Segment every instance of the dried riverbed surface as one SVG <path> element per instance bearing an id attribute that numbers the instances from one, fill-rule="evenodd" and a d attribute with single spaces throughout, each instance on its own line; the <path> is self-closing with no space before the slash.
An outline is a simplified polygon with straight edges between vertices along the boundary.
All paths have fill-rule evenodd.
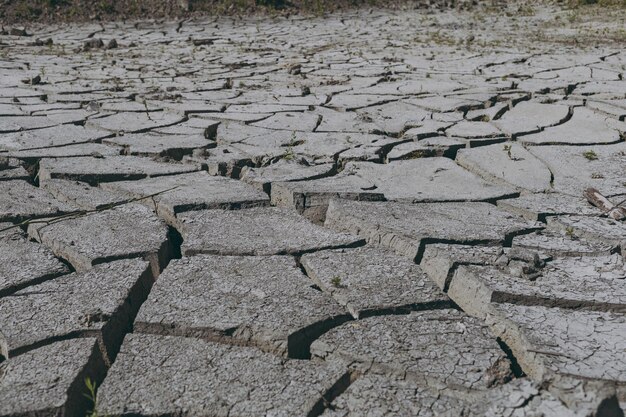
<path id="1" fill-rule="evenodd" d="M 200 21 L 85 24 L 8 30 L 0 42 L 0 416 L 84 415 L 93 409 L 84 379 L 96 383 L 99 415 L 144 416 L 622 416 L 626 395 L 626 224 L 588 203 L 582 193 L 591 186 L 615 204 L 626 199 L 626 106 L 624 9 L 501 6 L 464 11 L 375 11 L 314 18 L 213 18 Z"/>

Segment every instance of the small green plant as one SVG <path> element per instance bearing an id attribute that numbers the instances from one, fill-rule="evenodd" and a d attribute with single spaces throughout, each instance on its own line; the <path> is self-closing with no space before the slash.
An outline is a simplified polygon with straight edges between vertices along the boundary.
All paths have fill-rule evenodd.
<path id="1" fill-rule="evenodd" d="M 264 6 L 274 8 L 282 8 L 286 5 L 284 0 L 255 0 L 256 5 Z"/>
<path id="2" fill-rule="evenodd" d="M 574 236 L 574 228 L 572 226 L 568 226 L 566 229 L 566 235 L 571 238 L 575 237 Z"/>
<path id="3" fill-rule="evenodd" d="M 331 283 L 334 287 L 339 288 L 342 286 L 341 281 L 341 277 L 337 276 L 335 276 L 331 279 Z"/>
<path id="4" fill-rule="evenodd" d="M 111 14 L 115 12 L 115 7 L 112 1 L 100 1 L 99 5 L 98 6 L 101 12 L 108 13 L 106 14 Z"/>
<path id="5" fill-rule="evenodd" d="M 587 159 L 591 161 L 593 160 L 597 160 L 598 159 L 598 155 L 592 150 L 587 151 L 583 152 L 583 156 Z"/>
<path id="6" fill-rule="evenodd" d="M 405 159 L 418 159 L 427 157 L 431 154 L 427 150 L 421 149 L 423 150 L 417 150 L 413 151 L 406 155 Z"/>
<path id="7" fill-rule="evenodd" d="M 91 401 L 92 405 L 92 409 L 85 415 L 88 417 L 109 417 L 98 412 L 97 407 L 97 386 L 96 382 L 89 378 L 85 378 L 85 385 L 87 389 L 87 393 L 84 393 L 84 395 L 87 399 Z"/>
<path id="8" fill-rule="evenodd" d="M 16 4 L 15 11 L 15 16 L 22 19 L 31 19 L 39 17 L 43 11 L 40 7 L 36 7 L 28 4 L 25 2 L 21 2 Z"/>
<path id="9" fill-rule="evenodd" d="M 284 155 L 283 153 L 283 159 L 289 161 L 294 159 L 295 155 L 293 151 L 293 148 L 290 146 L 285 153 Z"/>
<path id="10" fill-rule="evenodd" d="M 522 16 L 534 16 L 536 13 L 535 9 L 532 6 L 528 5 L 523 5 L 525 6 L 520 6 L 518 9 L 518 13 Z"/>
<path id="11" fill-rule="evenodd" d="M 296 138 L 296 133 L 297 132 L 293 131 L 287 151 L 284 153 L 282 158 L 285 160 L 292 160 L 295 158 L 295 154 L 293 148 L 295 146 L 299 143 L 298 142 Z"/>

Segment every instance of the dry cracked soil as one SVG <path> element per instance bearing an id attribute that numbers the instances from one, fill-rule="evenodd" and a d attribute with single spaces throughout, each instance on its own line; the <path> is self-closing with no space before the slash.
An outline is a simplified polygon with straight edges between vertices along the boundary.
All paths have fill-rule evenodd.
<path id="1" fill-rule="evenodd" d="M 495 2 L 466 11 L 422 9 L 355 11 L 318 17 L 276 16 L 55 25 L 5 29 L 0 39 L 0 416 L 400 416 L 619 417 L 626 402 L 626 223 L 590 204 L 582 193 L 592 186 L 616 205 L 626 200 L 626 52 L 624 48 L 624 9 L 566 8 L 562 5 Z M 97 399 L 87 398 L 87 379 L 97 386 Z"/>

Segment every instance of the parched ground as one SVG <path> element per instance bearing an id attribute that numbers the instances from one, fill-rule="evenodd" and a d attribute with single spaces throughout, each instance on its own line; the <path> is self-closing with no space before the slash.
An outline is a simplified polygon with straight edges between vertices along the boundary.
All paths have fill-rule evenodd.
<path id="1" fill-rule="evenodd" d="M 179 21 L 6 27 L 0 43 L 0 416 L 82 416 L 94 409 L 88 388 L 96 385 L 98 416 L 622 416 L 626 398 L 626 211 L 597 209 L 582 194 L 592 186 L 616 206 L 626 199 L 625 9 L 501 3 L 465 11 L 373 10 L 318 17 L 209 18 Z"/>

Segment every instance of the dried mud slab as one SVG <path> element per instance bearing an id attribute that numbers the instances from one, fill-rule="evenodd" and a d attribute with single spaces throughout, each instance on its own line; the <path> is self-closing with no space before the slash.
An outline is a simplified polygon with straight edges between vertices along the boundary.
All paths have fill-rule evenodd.
<path id="1" fill-rule="evenodd" d="M 331 198 L 338 197 L 356 200 L 385 200 L 411 203 L 428 202 L 487 201 L 516 195 L 513 189 L 491 185 L 460 167 L 447 158 L 434 157 L 402 161 L 396 161 L 389 164 L 378 164 L 362 162 L 348 163 L 342 172 L 336 176 L 311 181 L 274 184 L 272 190 L 272 203 L 282 206 L 293 206 L 300 212 L 316 210 L 316 206 L 326 207 Z"/>
<path id="2" fill-rule="evenodd" d="M 329 296 L 312 288 L 312 283 L 297 267 L 293 258 L 285 256 L 253 257 L 215 256 L 199 255 L 173 261 L 159 278 L 148 299 L 141 308 L 135 324 L 135 331 L 162 334 L 180 335 L 215 340 L 227 339 L 232 343 L 256 345 L 278 354 L 299 357 L 306 356 L 310 340 L 335 322 L 348 319 L 345 310 Z"/>
<path id="3" fill-rule="evenodd" d="M 334 168 L 332 164 L 322 164 L 309 166 L 296 161 L 288 161 L 283 159 L 275 163 L 266 167 L 254 168 L 247 167 L 243 169 L 240 180 L 266 192 L 270 193 L 272 184 L 279 182 L 287 182 L 302 181 L 330 175 Z"/>
<path id="4" fill-rule="evenodd" d="M 626 225 L 621 222 L 606 218 L 578 216 L 559 216 L 550 219 L 548 223 L 549 229 L 555 230 L 565 234 L 573 238 L 581 238 L 586 240 L 600 243 L 613 245 L 621 248 L 622 254 L 626 253 Z"/>
<path id="5" fill-rule="evenodd" d="M 612 145 L 582 146 L 551 146 L 531 147 L 529 151 L 548 166 L 554 177 L 552 188 L 556 191 L 578 197 L 582 195 L 583 191 L 588 187 L 592 187 L 601 191 L 603 195 L 610 196 L 624 193 L 624 172 L 626 168 L 626 142 Z"/>
<path id="6" fill-rule="evenodd" d="M 590 205 L 582 196 L 571 196 L 566 194 L 556 193 L 536 193 L 523 195 L 517 198 L 499 200 L 496 205 L 502 209 L 522 216 L 530 220 L 537 221 L 546 222 L 548 217 L 566 214 L 592 216 L 597 216 L 601 214 L 600 210 Z"/>
<path id="7" fill-rule="evenodd" d="M 149 208 L 136 204 L 127 204 L 108 210 L 95 212 L 47 223 L 37 223 L 29 225 L 28 230 L 29 236 L 49 247 L 58 256 L 68 261 L 77 271 L 85 271 L 98 264 L 126 258 L 141 258 L 150 262 L 155 277 L 169 258 L 172 248 L 169 240 L 167 226 Z"/>
<path id="8" fill-rule="evenodd" d="M 53 147 L 87 143 L 97 141 L 111 134 L 102 130 L 71 125 L 66 125 L 62 126 L 54 126 L 41 129 L 19 132 L 0 136 L 0 149 L 12 151 L 23 151 Z"/>
<path id="9" fill-rule="evenodd" d="M 57 200 L 47 192 L 39 188 L 33 186 L 26 181 L 16 180 L 14 181 L 0 181 L 0 221 L 5 222 L 18 222 L 33 218 L 59 215 L 70 212 L 76 209 L 72 206 Z"/>
<path id="10" fill-rule="evenodd" d="M 91 119 L 87 122 L 87 126 L 93 127 L 112 132 L 135 133 L 139 133 L 158 128 L 174 125 L 185 120 L 185 118 L 178 115 L 165 112 L 123 112 L 104 117 Z"/>
<path id="11" fill-rule="evenodd" d="M 55 179 L 49 179 L 39 185 L 58 200 L 76 207 L 82 210 L 96 210 L 109 208 L 115 205 L 130 201 L 126 195 L 105 190 L 99 187 L 91 186 L 87 183 L 73 180 Z"/>
<path id="12" fill-rule="evenodd" d="M 139 260 L 124 260 L 98 266 L 86 273 L 73 273 L 22 290 L 0 299 L 0 310 L 4 312 L 0 319 L 0 346 L 4 357 L 11 357 L 55 340 L 72 337 L 89 336 L 98 338 L 103 352 L 111 357 L 125 332 L 130 326 L 140 304 L 145 298 L 152 284 L 152 277 L 147 263 Z"/>
<path id="13" fill-rule="evenodd" d="M 492 123 L 512 137 L 537 132 L 547 127 L 557 125 L 564 122 L 569 116 L 569 110 L 568 106 L 557 104 L 544 104 L 531 101 L 523 101 L 515 106 L 513 109 L 507 112 L 498 120 Z"/>
<path id="14" fill-rule="evenodd" d="M 547 230 L 543 231 L 514 237 L 512 243 L 512 247 L 526 250 L 539 252 L 552 257 L 561 257 L 608 256 L 617 251 L 617 248 L 615 244 L 606 243 L 584 239 L 580 239 L 575 236 L 569 235 L 565 232 L 552 231 Z"/>
<path id="15" fill-rule="evenodd" d="M 517 379 L 505 385 L 491 389 L 481 395 L 461 395 L 455 397 L 453 393 L 442 393 L 428 388 L 408 379 L 370 374 L 362 377 L 349 386 L 347 390 L 334 400 L 324 413 L 323 417 L 393 416 L 400 417 L 410 415 L 427 417 L 446 416 L 490 417 L 511 416 L 529 417 L 543 415 L 550 416 L 573 417 L 583 415 L 569 409 L 548 391 L 526 379 Z M 616 412 L 616 404 L 614 400 L 611 406 L 601 411 Z"/>
<path id="16" fill-rule="evenodd" d="M 325 292 L 329 293 L 338 303 L 347 308 L 355 319 L 385 311 L 398 311 L 431 308 L 437 306 L 449 306 L 449 301 L 429 280 L 425 273 L 421 271 L 420 267 L 412 262 L 391 252 L 371 247 L 322 251 L 302 256 L 301 263 L 309 277 Z"/>
<path id="17" fill-rule="evenodd" d="M 124 416 L 137 415 L 223 416 L 228 414 L 242 416 L 277 415 L 312 415 L 315 410 L 320 411 L 326 395 L 337 385 L 345 384 L 348 379 L 345 368 L 332 364 L 317 364 L 310 361 L 285 360 L 254 348 L 223 345 L 189 338 L 131 334 L 126 338 L 116 361 L 99 391 L 100 411 L 107 414 Z"/>
<path id="18" fill-rule="evenodd" d="M 626 225 L 609 219 L 582 195 L 591 186 L 616 205 L 626 198 L 626 53 L 622 48 L 624 10 L 603 3 L 569 11 L 564 3 L 430 0 L 416 2 L 417 8 L 373 8 L 365 12 L 277 18 L 253 17 L 116 22 L 102 9 L 99 22 L 21 27 L 4 25 L 0 38 L 0 230 L 0 275 L 0 416 L 86 416 L 92 407 L 84 396 L 86 375 L 100 385 L 98 414 L 128 416 L 363 416 L 624 417 L 618 403 L 626 404 L 624 347 Z M 153 1 L 152 14 L 199 6 L 200 0 Z M 9 11 L 37 12 L 24 7 L 24 2 L 6 2 Z M 115 2 L 119 12 L 131 0 Z"/>
<path id="19" fill-rule="evenodd" d="M 43 158 L 64 158 L 87 157 L 111 157 L 120 155 L 122 152 L 122 147 L 109 146 L 98 143 L 81 143 L 62 146 L 41 148 L 36 149 L 13 151 L 7 152 L 7 155 L 25 162 L 31 164 Z"/>
<path id="20" fill-rule="evenodd" d="M 134 199 L 147 197 L 157 193 L 163 193 L 146 199 L 141 202 L 155 209 L 158 215 L 172 225 L 177 223 L 177 215 L 182 212 L 212 209 L 234 209 L 264 206 L 269 205 L 269 198 L 267 194 L 244 183 L 233 179 L 212 176 L 205 172 L 169 176 L 162 178 L 151 178 L 133 181 L 118 182 L 103 184 L 102 188 L 122 194 Z"/>
<path id="21" fill-rule="evenodd" d="M 464 149 L 459 151 L 456 161 L 459 165 L 476 174 L 491 181 L 535 192 L 542 192 L 551 188 L 551 173 L 548 168 L 520 145 L 513 143 L 507 144 L 498 144 L 471 149 Z"/>
<path id="22" fill-rule="evenodd" d="M 312 356 L 330 361 L 337 360 L 376 373 L 383 373 L 395 375 L 407 375 L 424 384 L 439 388 L 482 390 L 506 381 L 512 376 L 509 361 L 487 328 L 481 321 L 456 310 L 444 309 L 439 310 L 416 312 L 405 315 L 372 317 L 339 326 L 324 334 L 311 345 Z"/>
<path id="23" fill-rule="evenodd" d="M 235 211 L 221 210 L 204 210 L 184 213 L 178 216 L 181 226 L 181 234 L 183 238 L 182 253 L 188 256 L 201 253 L 225 255 L 266 255 L 297 254 L 326 249 L 363 245 L 363 239 L 343 233 L 337 233 L 312 223 L 300 216 L 294 210 L 274 207 L 261 207 Z"/>
<path id="24" fill-rule="evenodd" d="M 518 234 L 529 232 L 541 228 L 538 224 L 526 221 L 502 211 L 487 203 L 439 203 L 417 204 L 367 202 L 359 202 L 344 200 L 331 200 L 326 217 L 325 226 L 338 231 L 353 233 L 363 237 L 370 243 L 392 249 L 398 253 L 414 259 L 421 255 L 424 245 L 439 242 L 492 245 L 498 245 Z"/>
<path id="25" fill-rule="evenodd" d="M 80 416 L 91 406 L 86 398 L 85 378 L 93 379 L 103 376 L 104 366 L 95 338 L 83 338 L 55 342 L 0 363 L 0 415 L 5 416 L 40 415 L 55 415 Z"/>
<path id="26" fill-rule="evenodd" d="M 580 107 L 574 109 L 572 117 L 566 123 L 553 127 L 546 128 L 542 132 L 521 137 L 519 141 L 524 144 L 531 145 L 582 145 L 613 144 L 621 141 L 621 136 L 619 131 L 611 126 L 606 122 L 607 116 L 595 112 L 589 109 Z"/>
<path id="27" fill-rule="evenodd" d="M 626 330 L 626 317 L 622 314 L 607 312 L 579 311 L 539 306 L 522 306 L 510 304 L 495 304 L 487 317 L 487 321 L 494 333 L 508 345 L 526 373 L 536 380 L 550 380 L 558 376 L 572 378 L 576 381 L 595 381 L 599 383 L 597 390 L 616 385 L 618 397 L 622 402 L 626 398 L 624 362 L 624 340 L 620 337 Z"/>
<path id="28" fill-rule="evenodd" d="M 5 232 L 0 232 L 0 298 L 26 286 L 39 283 L 70 272 L 69 268 L 53 255 L 51 250 L 44 246 L 27 240 L 17 227 Z M 0 223 L 0 230 L 12 226 L 7 223 Z"/>
<path id="29" fill-rule="evenodd" d="M 177 160 L 182 159 L 183 155 L 190 155 L 196 149 L 200 149 L 215 146 L 213 142 L 209 141 L 202 135 L 176 135 L 132 134 L 110 138 L 103 140 L 103 143 L 116 145 L 122 148 L 124 153 L 129 155 L 148 156 L 169 156 Z"/>
<path id="30" fill-rule="evenodd" d="M 130 180 L 135 180 L 148 177 L 155 177 L 193 172 L 200 170 L 197 166 L 189 164 L 175 164 L 156 161 L 147 158 L 135 156 L 107 156 L 99 157 L 53 158 L 40 160 L 39 180 L 44 182 L 50 179 L 63 179 L 94 183 Z"/>
<path id="31" fill-rule="evenodd" d="M 420 267 L 439 288 L 447 292 L 452 278 L 459 267 L 466 265 L 490 265 L 494 264 L 503 256 L 504 252 L 503 248 L 496 246 L 475 246 L 455 244 L 435 244 L 427 244 L 420 262 Z"/>
<path id="32" fill-rule="evenodd" d="M 615 255 L 610 257 L 587 257 L 579 259 L 562 259 L 550 262 L 539 271 L 539 276 L 531 278 L 524 275 L 518 276 L 512 271 L 508 271 L 492 266 L 459 266 L 449 284 L 448 294 L 465 312 L 482 318 L 488 313 L 491 302 L 527 305 L 537 305 L 575 309 L 588 309 L 604 311 L 626 312 L 626 293 L 622 282 L 626 274 L 626 269 L 620 255 Z"/>

